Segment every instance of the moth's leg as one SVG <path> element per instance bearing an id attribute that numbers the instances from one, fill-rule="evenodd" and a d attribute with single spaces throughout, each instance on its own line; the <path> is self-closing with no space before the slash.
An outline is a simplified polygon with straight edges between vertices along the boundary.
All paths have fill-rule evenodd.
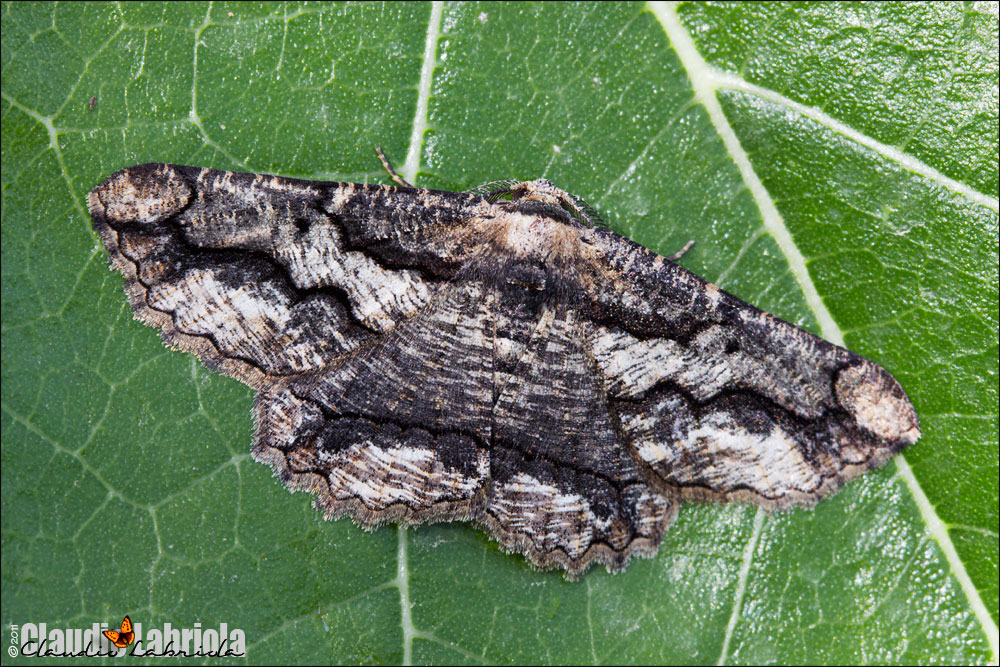
<path id="1" fill-rule="evenodd" d="M 695 243 L 695 240 L 690 240 L 679 250 L 673 254 L 666 257 L 666 259 L 671 261 L 675 261 L 679 259 L 691 249 Z"/>
<path id="2" fill-rule="evenodd" d="M 375 150 L 384 168 L 389 174 L 394 182 L 405 187 L 412 188 L 416 188 L 414 186 L 403 179 L 398 175 L 387 159 L 380 147 L 376 146 Z"/>

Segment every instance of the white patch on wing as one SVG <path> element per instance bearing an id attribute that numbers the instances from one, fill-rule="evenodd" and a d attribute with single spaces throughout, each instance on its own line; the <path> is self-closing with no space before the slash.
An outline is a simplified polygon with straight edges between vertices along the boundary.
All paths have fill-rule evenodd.
<path id="1" fill-rule="evenodd" d="M 495 487 L 489 510 L 508 532 L 527 537 L 539 551 L 548 551 L 556 547 L 562 547 L 572 559 L 580 558 L 592 542 L 597 518 L 591 510 L 588 501 L 576 493 L 568 493 L 551 484 L 542 482 L 525 473 L 518 473 L 509 481 Z"/>
<path id="2" fill-rule="evenodd" d="M 706 400 L 740 377 L 741 366 L 736 359 L 739 355 L 722 355 L 720 327 L 712 327 L 701 333 L 693 344 L 682 346 L 672 340 L 659 338 L 640 340 L 625 332 L 611 330 L 598 326 L 590 331 L 590 342 L 596 362 L 610 382 L 611 393 L 615 396 L 633 398 L 641 395 L 661 380 L 674 380 L 699 400 Z"/>
<path id="3" fill-rule="evenodd" d="M 614 396 L 633 397 L 640 395 L 662 379 L 676 376 L 683 370 L 685 351 L 673 341 L 663 339 L 639 340 L 624 332 L 613 332 L 603 327 L 595 327 L 590 338 L 591 347 L 597 364 L 611 382 L 611 390 Z"/>
<path id="4" fill-rule="evenodd" d="M 836 382 L 836 392 L 838 400 L 855 418 L 859 425 L 882 438 L 912 443 L 918 439 L 920 434 L 915 413 L 911 405 L 901 392 L 892 391 L 896 388 L 894 380 L 884 378 L 882 369 L 866 361 L 861 364 L 848 368 L 841 372 Z"/>
<path id="5" fill-rule="evenodd" d="M 349 306 L 356 317 L 366 325 L 378 331 L 388 331 L 399 321 L 415 312 L 429 300 L 431 291 L 415 271 L 386 269 L 362 252 L 342 250 L 342 237 L 338 229 L 329 224 L 313 224 L 303 238 L 281 243 L 275 252 L 279 262 L 287 268 L 295 285 L 302 290 L 322 286 L 336 286 L 346 290 L 350 302 Z"/>
<path id="6" fill-rule="evenodd" d="M 639 455 L 645 461 L 650 464 L 659 463 L 666 460 L 670 457 L 670 453 L 664 445 L 658 442 L 652 442 L 648 441 L 642 443 L 638 448 Z"/>
<path id="7" fill-rule="evenodd" d="M 637 529 L 638 534 L 648 536 L 657 534 L 661 523 L 673 502 L 659 493 L 651 492 L 648 488 L 644 488 L 636 501 Z"/>
<path id="8" fill-rule="evenodd" d="M 317 405 L 311 401 L 300 399 L 288 390 L 273 393 L 265 403 L 266 411 L 264 415 L 264 430 L 269 438 L 269 445 L 286 450 L 295 445 L 301 436 L 312 433 L 322 420 L 322 414 Z"/>
<path id="9" fill-rule="evenodd" d="M 627 398 L 638 397 L 662 380 L 674 381 L 698 401 L 707 401 L 727 387 L 747 387 L 763 391 L 774 398 L 781 406 L 805 418 L 813 418 L 819 415 L 829 400 L 829 387 L 820 364 L 813 362 L 800 364 L 792 369 L 787 366 L 785 356 L 745 352 L 742 348 L 726 349 L 737 335 L 730 326 L 713 325 L 700 332 L 685 345 L 663 338 L 639 339 L 626 332 L 598 326 L 591 327 L 588 336 L 595 360 L 607 379 L 612 396 Z M 803 359 L 817 359 L 813 341 L 802 336 L 793 336 L 785 344 L 799 347 Z"/>
<path id="10" fill-rule="evenodd" d="M 822 484 L 822 478 L 804 458 L 798 445 L 786 432 L 776 425 L 766 434 L 751 433 L 733 422 L 725 414 L 718 413 L 708 416 L 675 434 L 657 441 L 654 433 L 648 431 L 636 445 L 640 457 L 656 469 L 668 483 L 699 484 L 722 491 L 747 488 L 766 496 L 784 495 L 792 490 L 810 492 Z"/>
<path id="11" fill-rule="evenodd" d="M 148 299 L 153 308 L 172 313 L 175 325 L 183 334 L 211 336 L 219 350 L 233 356 L 253 359 L 270 371 L 302 371 L 320 368 L 328 361 L 331 352 L 343 352 L 331 346 L 336 341 L 331 332 L 341 324 L 335 313 L 322 302 L 314 304 L 321 312 L 311 314 L 319 320 L 314 323 L 316 330 L 311 333 L 291 324 L 294 309 L 302 304 L 293 305 L 287 294 L 268 281 L 238 286 L 217 279 L 216 269 L 191 269 L 175 282 L 162 283 L 150 289 Z"/>
<path id="12" fill-rule="evenodd" d="M 191 198 L 191 190 L 169 165 L 162 165 L 157 168 L 155 176 L 148 179 L 138 179 L 128 170 L 115 175 L 89 195 L 91 210 L 104 210 L 104 215 L 110 220 L 120 221 L 133 220 L 143 223 L 154 223 L 165 218 L 184 207 Z"/>
<path id="13" fill-rule="evenodd" d="M 331 493 L 336 500 L 360 499 L 370 509 L 378 511 L 400 502 L 415 508 L 425 508 L 437 502 L 470 500 L 488 474 L 489 466 L 488 452 L 476 449 L 476 475 L 471 477 L 443 465 L 435 452 L 431 449 L 401 446 L 385 449 L 366 441 L 340 451 L 319 450 L 319 459 L 330 466 L 329 480 Z"/>

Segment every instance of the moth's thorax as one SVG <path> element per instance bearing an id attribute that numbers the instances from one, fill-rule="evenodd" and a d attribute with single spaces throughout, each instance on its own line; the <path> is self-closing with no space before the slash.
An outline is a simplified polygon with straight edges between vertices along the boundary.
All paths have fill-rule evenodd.
<path id="1" fill-rule="evenodd" d="M 524 181 L 512 187 L 511 190 L 514 197 L 519 200 L 528 201 L 535 201 L 544 203 L 559 207 L 565 203 L 569 196 L 565 191 L 557 187 L 549 181 L 545 179 L 538 179 L 531 181 Z"/>
<path id="2" fill-rule="evenodd" d="M 504 210 L 491 221 L 492 229 L 490 235 L 498 250 L 507 252 L 516 257 L 527 259 L 559 262 L 573 259 L 579 255 L 581 229 L 567 224 L 562 220 L 548 215 L 536 213 L 527 213 L 515 210 Z"/>
<path id="3" fill-rule="evenodd" d="M 520 182 L 509 189 L 513 200 L 492 203 L 486 236 L 491 239 L 496 249 L 517 258 L 571 264 L 581 255 L 581 236 L 587 228 L 585 224 L 571 214 L 570 209 L 575 204 L 568 193 L 544 179 Z"/>

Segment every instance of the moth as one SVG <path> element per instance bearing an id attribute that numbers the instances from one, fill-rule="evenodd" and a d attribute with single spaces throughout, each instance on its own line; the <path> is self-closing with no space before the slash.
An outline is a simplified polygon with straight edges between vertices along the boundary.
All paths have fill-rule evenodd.
<path id="1" fill-rule="evenodd" d="M 165 164 L 143 164 L 115 173 L 88 194 L 93 224 L 124 284 L 137 319 L 159 329 L 166 344 L 197 355 L 207 366 L 255 388 L 253 454 L 290 488 L 309 490 L 326 518 L 349 516 L 367 530 L 388 522 L 474 521 L 507 551 L 523 553 L 538 568 L 562 567 L 572 579 L 596 562 L 619 572 L 634 555 L 653 555 L 683 501 L 743 501 L 770 509 L 812 504 L 919 439 L 917 414 L 898 382 L 880 366 L 749 305 L 674 263 L 599 225 L 583 201 L 540 178 L 461 193 L 414 188 L 393 173 L 395 185 L 320 182 Z"/>

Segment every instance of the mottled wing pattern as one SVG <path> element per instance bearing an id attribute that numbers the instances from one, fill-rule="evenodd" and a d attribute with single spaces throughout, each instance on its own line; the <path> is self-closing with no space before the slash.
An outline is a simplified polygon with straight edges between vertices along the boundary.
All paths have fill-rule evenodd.
<path id="1" fill-rule="evenodd" d="M 260 438 L 254 454 L 272 464 L 287 482 L 319 492 L 319 502 L 330 516 L 350 515 L 368 527 L 389 521 L 478 520 L 507 548 L 524 553 L 541 566 L 561 565 L 576 575 L 595 559 L 619 570 L 634 553 L 653 553 L 677 508 L 671 496 L 649 490 L 634 460 L 619 443 L 599 373 L 586 358 L 572 310 L 553 310 L 545 300 L 534 300 L 524 287 L 500 286 L 481 275 L 488 270 L 488 259 L 460 274 L 421 311 L 378 340 L 325 371 L 285 380 L 260 394 L 256 410 Z"/>
<path id="2" fill-rule="evenodd" d="M 330 516 L 351 515 L 367 527 L 394 520 L 418 521 L 473 518 L 481 504 L 490 464 L 488 440 L 492 391 L 491 320 L 484 291 L 476 282 L 460 281 L 439 292 L 424 310 L 354 354 L 332 365 L 327 371 L 286 380 L 261 393 L 256 406 L 259 437 L 254 454 L 274 465 L 285 479 L 320 491 L 319 502 Z"/>
<path id="3" fill-rule="evenodd" d="M 327 183 L 150 163 L 126 169 L 110 177 L 89 194 L 90 214 L 115 267 L 124 274 L 129 298 L 138 319 L 161 329 L 165 342 L 198 355 L 211 367 L 257 387 L 255 457 L 268 461 L 288 484 L 317 492 L 318 502 L 330 516 L 349 514 L 367 527 L 391 520 L 468 519 L 490 467 L 486 442 L 492 393 L 492 337 L 487 338 L 484 293 L 474 282 L 451 281 L 472 247 L 462 213 L 481 196 L 345 183 Z"/>
<path id="4" fill-rule="evenodd" d="M 416 312 L 429 301 L 434 284 L 448 274 L 452 236 L 439 230 L 451 221 L 442 219 L 434 228 L 434 242 L 422 242 L 429 229 L 385 215 L 383 204 L 389 197 L 420 207 L 433 197 L 439 213 L 448 214 L 470 196 L 378 186 L 315 182 L 162 164 L 146 164 L 120 171 L 89 193 L 89 204 L 94 224 L 110 254 L 113 267 L 124 273 L 129 300 L 139 319 L 160 329 L 167 343 L 197 354 L 210 366 L 260 389 L 271 378 L 320 369 Z M 397 242 L 420 248 L 421 267 L 432 266 L 441 276 L 420 268 L 395 267 L 364 251 L 385 241 L 382 234 L 395 233 Z"/>
<path id="5" fill-rule="evenodd" d="M 558 564 L 575 574 L 594 559 L 614 570 L 623 568 L 633 553 L 648 554 L 654 552 L 678 509 L 671 493 L 658 493 L 649 487 L 632 453 L 622 440 L 601 373 L 592 360 L 575 310 L 562 302 L 544 304 L 521 343 L 514 367 L 505 374 L 493 406 L 491 489 L 480 519 L 506 547 L 529 554 L 533 561 L 544 566 Z M 500 314 L 501 324 L 507 324 L 510 318 Z M 514 308 L 500 309 L 499 313 L 514 313 Z"/>
<path id="6" fill-rule="evenodd" d="M 311 490 L 327 516 L 349 515 L 366 528 L 390 521 L 475 520 L 507 549 L 522 552 L 540 567 L 562 566 L 574 577 L 596 561 L 621 570 L 632 555 L 654 553 L 682 498 L 745 499 L 771 508 L 812 502 L 918 438 L 916 415 L 896 381 L 880 367 L 754 308 L 622 237 L 574 218 L 564 206 L 578 200 L 542 180 L 510 186 L 511 201 L 492 201 L 477 194 L 319 182 L 157 164 L 134 167 L 115 174 L 89 194 L 92 217 L 139 319 L 161 329 L 163 339 L 256 388 L 254 456 L 269 463 L 288 486 Z"/>
<path id="7" fill-rule="evenodd" d="M 751 306 L 671 262 L 614 233 L 593 229 L 591 242 L 604 259 L 583 310 L 588 314 L 587 337 L 597 364 L 608 383 L 610 400 L 619 418 L 623 436 L 664 484 L 680 490 L 683 498 L 707 500 L 745 499 L 770 508 L 812 503 L 861 472 L 877 466 L 920 437 L 916 414 L 897 380 L 876 364 Z"/>

